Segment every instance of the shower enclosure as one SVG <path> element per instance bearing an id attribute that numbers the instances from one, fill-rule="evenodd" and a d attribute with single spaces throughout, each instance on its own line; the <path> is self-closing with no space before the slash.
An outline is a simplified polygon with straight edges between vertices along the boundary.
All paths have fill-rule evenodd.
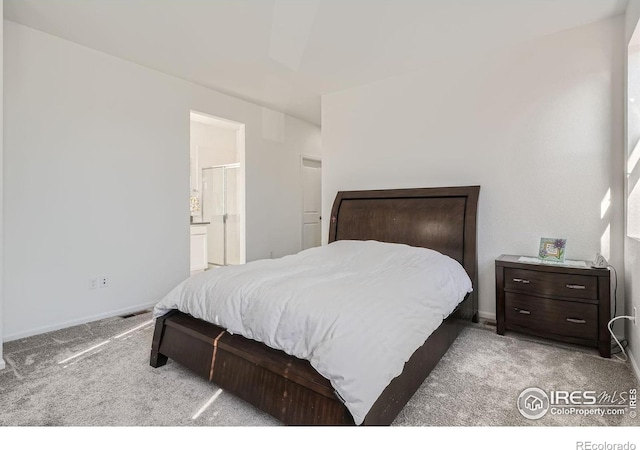
<path id="1" fill-rule="evenodd" d="M 202 216 L 204 222 L 209 222 L 207 233 L 208 261 L 210 266 L 219 266 L 240 264 L 240 214 L 238 197 L 239 187 L 239 164 L 229 164 L 225 165 L 202 168 Z"/>

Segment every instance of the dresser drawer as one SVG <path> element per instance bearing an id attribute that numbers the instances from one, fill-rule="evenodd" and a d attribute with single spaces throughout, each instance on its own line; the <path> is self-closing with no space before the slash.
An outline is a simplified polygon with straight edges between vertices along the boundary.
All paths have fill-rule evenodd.
<path id="1" fill-rule="evenodd" d="M 507 328 L 512 325 L 554 334 L 591 340 L 596 341 L 598 337 L 598 306 L 593 304 L 556 300 L 520 294 L 505 292 L 505 320 Z"/>
<path id="2" fill-rule="evenodd" d="M 580 275 L 555 273 L 513 268 L 505 268 L 504 288 L 508 290 L 515 290 L 555 297 L 575 298 L 597 300 L 598 298 L 598 284 L 597 277 Z"/>

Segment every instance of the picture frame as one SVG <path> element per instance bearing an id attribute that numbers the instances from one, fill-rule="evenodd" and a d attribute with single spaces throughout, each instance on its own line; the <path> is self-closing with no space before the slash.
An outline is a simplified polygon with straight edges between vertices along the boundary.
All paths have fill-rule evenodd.
<path id="1" fill-rule="evenodd" d="M 565 259 L 566 243 L 567 240 L 562 238 L 541 238 L 540 241 L 539 252 L 538 256 L 541 260 L 545 261 L 556 262 L 564 262 Z"/>

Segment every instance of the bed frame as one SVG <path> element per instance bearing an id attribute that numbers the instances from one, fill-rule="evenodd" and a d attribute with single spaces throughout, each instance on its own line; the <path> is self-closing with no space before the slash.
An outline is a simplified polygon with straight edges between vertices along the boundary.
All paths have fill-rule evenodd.
<path id="1" fill-rule="evenodd" d="M 477 265 L 476 224 L 479 186 L 338 192 L 334 203 L 330 220 L 329 242 L 340 240 L 374 240 L 434 249 L 453 258 L 462 264 L 473 282 L 474 290 L 410 358 L 401 374 L 393 380 L 382 393 L 365 418 L 364 425 L 387 425 L 391 423 L 455 340 L 462 328 L 471 321 L 477 322 Z M 231 335 L 220 327 L 174 310 L 157 319 L 152 344 L 150 363 L 152 367 L 163 366 L 170 358 L 287 424 L 304 425 L 329 425 L 354 424 L 353 418 L 337 396 L 329 381 L 316 372 L 306 360 L 302 360 L 238 335 Z"/>

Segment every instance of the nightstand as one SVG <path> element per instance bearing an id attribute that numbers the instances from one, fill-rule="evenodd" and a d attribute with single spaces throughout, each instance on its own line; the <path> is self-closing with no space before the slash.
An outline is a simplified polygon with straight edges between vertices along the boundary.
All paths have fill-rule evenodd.
<path id="1" fill-rule="evenodd" d="M 607 326 L 610 316 L 610 273 L 608 269 L 597 269 L 589 267 L 590 263 L 585 261 L 586 267 L 576 267 L 565 265 L 528 262 L 520 262 L 520 256 L 502 255 L 495 261 L 496 277 L 496 307 L 497 333 L 503 335 L 509 330 L 575 344 L 597 347 L 601 356 L 607 358 L 611 357 L 611 339 Z"/>

